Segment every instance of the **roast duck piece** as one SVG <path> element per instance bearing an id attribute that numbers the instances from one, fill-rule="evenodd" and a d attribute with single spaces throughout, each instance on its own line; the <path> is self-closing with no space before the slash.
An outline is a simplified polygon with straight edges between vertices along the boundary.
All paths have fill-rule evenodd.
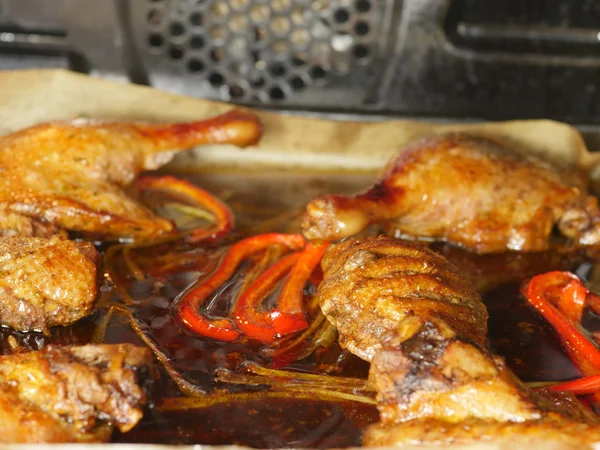
<path id="1" fill-rule="evenodd" d="M 0 323 L 21 330 L 47 330 L 48 326 L 70 324 L 90 313 L 96 294 L 96 266 L 99 256 L 92 244 L 66 240 L 68 230 L 102 240 L 129 239 L 150 239 L 173 230 L 172 222 L 156 215 L 127 192 L 141 171 L 156 169 L 170 160 L 176 152 L 201 144 L 230 144 L 245 146 L 256 142 L 261 134 L 262 128 L 257 118 L 249 113 L 233 111 L 209 120 L 175 124 L 157 124 L 77 121 L 40 124 L 0 138 L 0 236 L 0 308 Z"/>
<path id="2" fill-rule="evenodd" d="M 531 155 L 525 156 L 514 149 L 489 140 L 461 135 L 446 135 L 427 138 L 411 144 L 388 163 L 379 181 L 364 193 L 352 197 L 329 195 L 319 197 L 309 203 L 302 223 L 306 238 L 335 240 L 355 235 L 370 224 L 380 224 L 387 234 L 397 237 L 413 237 L 450 242 L 478 253 L 495 253 L 509 250 L 527 252 L 543 251 L 549 248 L 550 237 L 554 227 L 575 246 L 593 246 L 600 242 L 600 214 L 596 199 L 586 193 L 587 179 L 578 169 L 560 169 Z"/>
<path id="3" fill-rule="evenodd" d="M 408 315 L 440 318 L 482 346 L 486 341 L 488 313 L 478 294 L 468 281 L 442 256 L 416 243 L 404 242 L 393 238 L 379 237 L 365 240 L 348 239 L 328 250 L 321 263 L 325 276 L 318 289 L 318 297 L 321 309 L 330 322 L 338 329 L 340 344 L 366 361 L 371 361 L 376 352 L 381 349 L 381 338 L 388 332 L 397 329 L 399 323 Z"/>
<path id="4" fill-rule="evenodd" d="M 261 135 L 261 126 L 256 116 L 240 111 L 233 111 L 209 120 L 168 125 L 119 122 L 107 123 L 82 121 L 41 124 L 0 138 L 0 170 L 2 174 L 0 185 L 0 227 L 4 224 L 5 232 L 23 235 L 55 233 L 55 228 L 78 232 L 105 240 L 121 238 L 147 239 L 172 230 L 173 224 L 168 220 L 158 217 L 125 192 L 142 170 L 154 170 L 170 161 L 176 152 L 205 144 L 230 144 L 245 146 L 255 143 Z M 27 220 L 15 220 L 14 215 L 23 217 Z"/>
<path id="5" fill-rule="evenodd" d="M 376 391 L 381 421 L 367 429 L 363 444 L 373 446 L 458 443 L 487 440 L 523 443 L 549 441 L 576 443 L 590 443 L 600 440 L 600 424 L 574 397 L 557 393 L 542 395 L 527 388 L 509 370 L 502 359 L 492 355 L 485 347 L 487 313 L 480 297 L 469 283 L 461 279 L 456 269 L 441 256 L 422 246 L 390 237 L 382 236 L 364 239 L 348 239 L 330 248 L 322 261 L 324 277 L 317 294 L 322 311 L 338 329 L 341 346 L 371 363 L 369 381 Z"/>
<path id="6" fill-rule="evenodd" d="M 14 236 L 9 238 L 0 238 L 0 317 L 3 324 L 20 331 L 37 330 L 47 332 L 49 327 L 57 325 L 67 325 L 90 314 L 97 292 L 97 265 L 99 261 L 99 255 L 93 244 L 86 242 L 75 242 L 59 236 L 44 238 Z"/>
<path id="7" fill-rule="evenodd" d="M 147 391 L 153 375 L 152 357 L 149 350 L 128 344 L 113 345 L 92 345 L 59 347 L 49 346 L 39 351 L 0 356 L 0 443 L 28 443 L 108 442 L 114 428 L 126 432 L 136 425 L 143 415 L 143 408 L 147 401 Z"/>

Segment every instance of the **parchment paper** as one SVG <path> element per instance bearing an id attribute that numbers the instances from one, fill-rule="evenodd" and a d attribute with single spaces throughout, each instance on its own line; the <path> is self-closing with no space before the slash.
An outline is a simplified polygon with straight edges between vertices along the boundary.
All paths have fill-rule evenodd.
<path id="1" fill-rule="evenodd" d="M 569 125 L 547 120 L 498 122 L 492 123 L 443 125 L 403 120 L 391 120 L 383 122 L 344 122 L 282 115 L 274 113 L 257 111 L 265 126 L 265 133 L 258 146 L 241 150 L 231 146 L 204 146 L 193 151 L 194 167 L 227 166 L 264 166 L 321 170 L 377 170 L 402 146 L 413 139 L 434 133 L 465 131 L 478 135 L 498 137 L 515 143 L 517 147 L 558 160 L 563 163 L 594 167 L 598 158 L 589 154 L 579 133 Z M 44 121 L 82 117 L 155 121 L 185 121 L 202 119 L 225 112 L 233 107 L 224 103 L 190 98 L 159 91 L 146 87 L 116 83 L 61 70 L 35 70 L 29 71 L 0 72 L 0 132 L 8 132 Z M 184 156 L 175 161 L 175 165 L 190 167 L 190 160 Z"/>
<path id="2" fill-rule="evenodd" d="M 525 151 L 530 151 L 565 164 L 578 165 L 589 170 L 595 177 L 600 155 L 589 153 L 579 133 L 573 127 L 553 121 L 545 120 L 472 124 L 440 125 L 402 120 L 392 120 L 378 123 L 344 122 L 287 116 L 266 112 L 257 112 L 265 125 L 265 135 L 258 146 L 241 150 L 227 146 L 205 146 L 194 150 L 193 154 L 176 158 L 173 168 L 204 169 L 217 167 L 272 168 L 326 170 L 353 170 L 375 171 L 383 166 L 389 157 L 410 140 L 433 133 L 464 131 L 478 135 L 499 138 L 512 142 Z M 145 87 L 115 83 L 61 70 L 0 72 L 0 133 L 7 133 L 39 122 L 80 117 L 157 121 L 182 121 L 197 120 L 219 114 L 233 108 L 227 104 L 183 97 Z M 481 449 L 492 450 L 530 448 L 512 443 L 482 442 L 476 444 L 450 446 L 454 449 Z M 109 444 L 108 449 L 166 449 L 173 448 L 168 446 Z M 0 449 L 16 450 L 58 448 L 46 445 L 0 445 Z M 573 447 L 560 443 L 540 443 L 536 448 L 565 450 Z M 91 446 L 75 444 L 61 447 L 89 450 Z M 212 446 L 178 447 L 209 450 Z M 241 447 L 227 446 L 219 450 L 235 450 Z M 581 445 L 577 450 L 585 450 Z"/>

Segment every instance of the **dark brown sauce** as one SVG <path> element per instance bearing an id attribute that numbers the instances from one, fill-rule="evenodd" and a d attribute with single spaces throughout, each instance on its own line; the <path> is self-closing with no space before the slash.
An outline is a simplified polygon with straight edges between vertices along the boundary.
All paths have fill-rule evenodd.
<path id="1" fill-rule="evenodd" d="M 367 425 L 378 420 L 378 413 L 373 406 L 349 402 L 330 402 L 294 399 L 293 394 L 287 399 L 227 403 L 196 410 L 164 412 L 150 407 L 139 425 L 127 434 L 115 434 L 113 442 L 184 444 L 236 444 L 260 448 L 291 447 L 340 448 L 360 445 L 363 431 Z M 183 330 L 172 314 L 172 305 L 179 294 L 203 273 L 204 264 L 193 265 L 211 258 L 202 251 L 172 248 L 172 252 L 186 254 L 191 262 L 186 269 L 140 281 L 124 280 L 131 295 L 140 302 L 135 317 L 148 326 L 148 333 L 169 356 L 174 367 L 188 380 L 211 392 L 224 386 L 213 381 L 216 369 L 223 368 L 236 372 L 241 365 L 250 361 L 268 367 L 272 361 L 259 342 L 224 343 L 207 341 Z M 236 214 L 238 235 L 270 231 L 293 232 L 298 230 L 300 212 L 306 201 L 322 192 L 343 192 L 356 183 L 342 177 L 336 182 L 329 178 L 301 177 L 293 181 L 288 175 L 271 177 L 230 175 L 215 179 L 204 177 L 196 182 L 225 199 Z M 367 378 L 368 364 L 344 351 L 335 344 L 289 366 L 285 370 L 314 373 L 329 369 L 333 375 Z M 125 324 L 115 320 L 108 332 L 106 342 L 117 342 L 137 339 Z M 160 402 L 160 397 L 175 397 L 180 395 L 172 382 L 163 374 L 155 388 L 155 401 Z M 229 286 L 216 301 L 216 308 L 212 312 L 217 314 L 236 289 L 237 279 L 232 279 Z M 234 385 L 226 385 L 230 392 L 248 392 L 262 388 Z M 253 230 L 266 222 L 270 223 L 264 229 Z M 282 220 L 271 221 L 277 215 L 283 216 Z M 142 261 L 147 252 L 139 252 Z M 205 253 L 215 253 L 218 248 Z"/>
<path id="2" fill-rule="evenodd" d="M 562 347 L 552 327 L 537 313 L 528 304 L 519 291 L 522 283 L 537 274 L 555 270 L 568 270 L 576 273 L 585 281 L 590 266 L 583 255 L 573 252 L 548 252 L 532 254 L 509 253 L 494 255 L 476 255 L 449 245 L 435 245 L 434 248 L 442 253 L 468 277 L 478 288 L 481 293 L 489 314 L 488 329 L 488 345 L 494 353 L 505 358 L 508 365 L 522 381 L 555 381 L 571 379 L 580 375 Z M 589 321 L 592 317 L 592 313 L 586 312 L 584 320 Z"/>
<path id="3" fill-rule="evenodd" d="M 249 446 L 256 448 L 340 448 L 359 445 L 362 431 L 368 424 L 377 421 L 377 414 L 374 408 L 350 403 L 332 403 L 313 401 L 283 400 L 272 400 L 268 402 L 251 402 L 224 404 L 200 410 L 165 414 L 152 411 L 139 426 L 126 435 L 116 436 L 116 442 L 144 443 L 151 442 L 178 444 L 201 443 L 207 445 L 222 445 L 233 444 Z"/>
<path id="4" fill-rule="evenodd" d="M 198 410 L 163 412 L 150 408 L 139 425 L 128 434 L 115 434 L 114 442 L 149 442 L 171 444 L 237 444 L 260 448 L 287 447 L 346 447 L 360 445 L 362 431 L 368 424 L 379 420 L 375 407 L 351 403 L 332 403 L 304 400 L 293 400 L 293 393 L 289 399 L 277 399 L 266 402 L 245 402 L 222 404 Z M 208 341 L 184 331 L 172 314 L 172 302 L 190 282 L 198 277 L 198 272 L 185 272 L 170 276 L 159 284 L 149 280 L 132 283 L 129 292 L 138 294 L 142 299 L 136 310 L 136 317 L 148 326 L 147 332 L 170 357 L 172 364 L 188 380 L 211 392 L 224 386 L 214 383 L 214 372 L 220 367 L 236 372 L 241 365 L 250 361 L 268 367 L 272 359 L 263 353 L 265 347 L 257 342 L 225 343 Z M 305 359 L 294 363 L 285 368 L 301 372 L 318 373 L 325 367 L 335 367 L 334 375 L 366 378 L 368 367 L 366 363 L 334 345 L 325 351 L 317 352 Z M 114 320 L 104 342 L 137 341 L 128 326 Z M 172 382 L 163 374 L 155 387 L 155 401 L 160 402 L 160 397 L 175 397 L 180 395 Z M 226 386 L 231 392 L 256 391 L 256 387 Z M 226 289 L 221 296 L 229 297 Z"/>
<path id="5" fill-rule="evenodd" d="M 570 379 L 579 376 L 579 372 L 574 366 L 559 342 L 551 326 L 529 306 L 519 292 L 519 283 L 509 283 L 491 291 L 483 297 L 490 316 L 488 323 L 488 337 L 489 345 L 493 352 L 505 358 L 508 365 L 518 377 L 525 381 L 557 381 Z"/>
<path id="6" fill-rule="evenodd" d="M 375 407 L 356 403 L 293 399 L 293 395 L 286 399 L 227 403 L 206 408 L 166 412 L 150 406 L 140 424 L 127 434 L 115 433 L 113 442 L 184 444 L 236 444 L 260 448 L 302 447 L 307 448 L 340 448 L 360 445 L 363 429 L 379 419 Z M 489 329 L 489 344 L 493 351 L 506 358 L 508 365 L 525 381 L 568 380 L 578 375 L 548 324 L 530 309 L 519 293 L 519 285 L 523 279 L 548 270 L 583 270 L 586 264 L 580 256 L 555 254 L 478 256 L 447 245 L 435 245 L 434 249 L 441 252 L 471 278 L 481 291 L 490 314 Z M 211 342 L 185 332 L 172 315 L 172 306 L 178 295 L 204 272 L 213 270 L 219 248 L 197 248 L 165 245 L 134 253 L 138 262 L 151 273 L 144 281 L 136 281 L 129 275 L 123 275 L 121 281 L 137 304 L 132 310 L 147 332 L 169 357 L 173 365 L 189 381 L 197 384 L 209 392 L 227 387 L 232 393 L 264 389 L 254 386 L 217 385 L 213 378 L 218 367 L 235 371 L 248 360 L 268 367 L 271 359 L 258 342 L 225 343 Z M 237 236 L 268 231 L 298 231 L 299 213 L 306 201 L 323 192 L 358 192 L 372 180 L 367 176 L 293 176 L 289 174 L 239 174 L 204 175 L 193 180 L 227 201 L 237 216 Z M 292 364 L 287 370 L 314 373 L 326 371 L 336 376 L 367 377 L 368 364 L 349 354 L 335 344 Z M 49 344 L 82 344 L 90 341 L 101 314 L 97 313 L 70 327 L 52 329 L 51 336 L 0 330 L 1 353 L 10 353 L 6 337 L 13 334 L 20 344 L 35 350 Z M 122 318 L 114 315 L 107 330 L 105 343 L 132 342 L 143 345 Z M 162 398 L 179 396 L 177 388 L 165 373 L 161 373 L 153 392 L 154 403 L 158 405 Z M 143 263 L 157 259 L 168 265 L 177 259 L 181 264 L 163 273 L 155 273 Z M 600 319 L 588 314 L 585 325 L 600 328 Z M 104 284 L 105 297 L 119 298 L 108 282 Z M 118 273 L 127 274 L 121 260 Z"/>

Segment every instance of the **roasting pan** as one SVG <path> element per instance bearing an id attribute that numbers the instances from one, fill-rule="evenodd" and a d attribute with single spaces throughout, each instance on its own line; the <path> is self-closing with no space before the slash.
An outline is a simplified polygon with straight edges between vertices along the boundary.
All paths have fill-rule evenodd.
<path id="1" fill-rule="evenodd" d="M 174 172 L 191 171 L 233 171 L 242 168 L 246 171 L 259 171 L 269 170 L 302 172 L 310 174 L 338 173 L 362 173 L 374 176 L 397 149 L 412 139 L 432 133 L 464 131 L 477 135 L 501 138 L 517 144 L 519 148 L 553 159 L 564 165 L 578 166 L 590 172 L 594 185 L 600 180 L 600 155 L 588 151 L 579 132 L 569 125 L 547 120 L 498 122 L 499 123 L 439 124 L 400 120 L 348 122 L 348 117 L 341 121 L 276 113 L 262 110 L 257 112 L 264 123 L 266 133 L 258 146 L 242 150 L 227 146 L 205 146 L 176 157 L 167 170 Z M 177 121 L 196 120 L 215 115 L 231 108 L 228 104 L 179 96 L 145 87 L 117 83 L 60 70 L 34 70 L 30 71 L 0 72 L 0 133 L 7 133 L 42 121 L 77 118 L 129 119 L 153 121 Z M 166 445 L 102 444 L 89 445 L 74 444 L 60 446 L 71 449 L 106 448 L 112 450 L 174 448 Z M 490 443 L 450 446 L 459 449 L 511 449 L 519 447 L 512 444 Z M 18 450 L 56 448 L 56 445 L 0 445 L 0 450 L 5 448 Z M 572 446 L 549 442 L 536 448 L 553 449 L 568 449 Z M 234 446 L 189 446 L 198 450 L 217 448 L 224 450 L 241 448 Z M 592 448 L 600 448 L 599 443 Z"/>

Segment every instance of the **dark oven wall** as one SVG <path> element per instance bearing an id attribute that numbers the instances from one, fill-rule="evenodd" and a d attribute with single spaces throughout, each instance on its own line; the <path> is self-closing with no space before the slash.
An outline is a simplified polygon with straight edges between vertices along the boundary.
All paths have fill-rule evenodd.
<path id="1" fill-rule="evenodd" d="M 599 125 L 600 2 L 593 0 L 153 0 L 0 0 L 0 68 L 63 67 L 99 76 L 145 84 L 184 94 L 284 109 L 450 119 L 554 118 L 580 125 Z"/>

